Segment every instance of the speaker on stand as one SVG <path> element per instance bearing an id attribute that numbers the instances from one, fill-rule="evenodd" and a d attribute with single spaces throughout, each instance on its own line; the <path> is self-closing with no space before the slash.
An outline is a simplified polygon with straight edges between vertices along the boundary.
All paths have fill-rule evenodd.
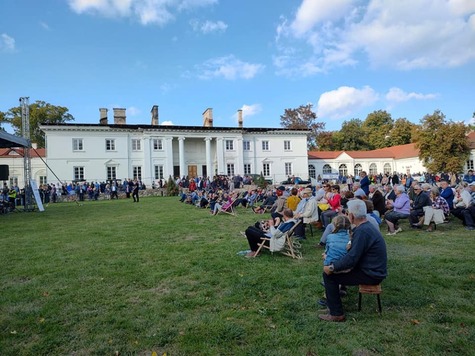
<path id="1" fill-rule="evenodd" d="M 7 181 L 9 178 L 9 166 L 7 165 L 0 165 L 0 181 Z"/>

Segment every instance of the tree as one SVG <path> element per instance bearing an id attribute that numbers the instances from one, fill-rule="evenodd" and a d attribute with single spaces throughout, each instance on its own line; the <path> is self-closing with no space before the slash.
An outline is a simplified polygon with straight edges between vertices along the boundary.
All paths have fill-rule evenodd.
<path id="1" fill-rule="evenodd" d="M 413 133 L 415 129 L 419 126 L 413 123 L 412 123 L 405 118 L 398 118 L 394 123 L 394 125 L 388 136 L 388 140 L 391 146 L 408 144 L 413 142 Z"/>
<path id="2" fill-rule="evenodd" d="M 5 121 L 5 115 L 4 113 L 0 111 L 0 129 L 1 131 L 5 131 L 4 127 L 3 129 L 3 124 Z"/>
<path id="3" fill-rule="evenodd" d="M 57 106 L 52 105 L 43 101 L 37 101 L 34 103 L 29 105 L 30 127 L 30 136 L 31 142 L 36 142 L 39 147 L 44 147 L 45 144 L 44 133 L 40 130 L 39 125 L 43 123 L 53 124 L 64 123 L 68 121 L 74 121 L 74 117 L 69 113 L 68 114 L 69 109 L 65 107 Z M 22 134 L 22 128 L 21 107 L 19 106 L 10 109 L 8 112 L 4 113 L 4 121 L 9 123 L 13 128 L 15 134 L 21 136 Z"/>
<path id="4" fill-rule="evenodd" d="M 468 130 L 467 126 L 463 123 L 455 123 L 451 121 L 447 121 L 444 114 L 437 110 L 431 115 L 426 115 L 421 121 L 421 125 L 415 132 L 415 140 L 416 146 L 419 150 L 419 158 L 423 161 L 424 165 L 430 173 L 447 172 L 458 173 L 462 171 L 465 162 L 468 158 L 470 153 L 470 146 L 466 135 Z"/>
<path id="5" fill-rule="evenodd" d="M 333 136 L 339 148 L 337 149 L 346 150 L 366 150 L 370 149 L 369 143 L 367 141 L 365 137 L 365 133 L 362 126 L 363 124 L 360 119 L 352 119 L 344 122 L 340 131 L 335 133 Z"/>
<path id="6" fill-rule="evenodd" d="M 362 126 L 368 145 L 370 149 L 375 149 L 387 147 L 391 144 L 386 138 L 388 134 L 391 130 L 393 128 L 394 122 L 390 114 L 383 110 L 379 110 L 369 114 L 364 122 L 363 122 Z"/>
<path id="7" fill-rule="evenodd" d="M 336 140 L 335 136 L 336 132 L 332 131 L 322 131 L 318 133 L 316 137 L 317 149 L 321 151 L 334 151 L 339 149 L 339 146 L 337 141 Z"/>
<path id="8" fill-rule="evenodd" d="M 302 105 L 295 109 L 285 109 L 284 115 L 281 115 L 281 126 L 285 128 L 292 129 L 309 130 L 310 132 L 307 136 L 307 145 L 309 150 L 314 149 L 317 145 L 316 138 L 320 130 L 322 130 L 326 125 L 322 122 L 316 122 L 317 115 L 312 109 L 313 104 L 308 104 L 306 105 Z"/>

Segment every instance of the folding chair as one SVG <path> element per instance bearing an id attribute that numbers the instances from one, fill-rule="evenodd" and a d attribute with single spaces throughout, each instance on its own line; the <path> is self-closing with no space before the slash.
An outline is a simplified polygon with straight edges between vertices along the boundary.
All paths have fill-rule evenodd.
<path id="1" fill-rule="evenodd" d="M 223 204 L 223 206 L 218 210 L 216 215 L 220 213 L 224 213 L 229 214 L 234 216 L 237 214 L 235 209 L 234 204 L 237 198 L 235 198 Z"/>
<path id="2" fill-rule="evenodd" d="M 287 256 L 297 259 L 301 259 L 302 255 L 300 251 L 301 245 L 299 241 L 294 241 L 292 237 L 295 229 L 297 225 L 301 223 L 300 219 L 290 230 L 286 232 L 282 238 L 285 238 L 285 242 L 281 250 L 278 251 Z M 262 242 L 258 244 L 259 247 L 254 257 L 258 255 L 263 247 L 267 249 L 270 250 L 270 246 L 266 246 L 266 242 L 270 242 L 271 238 L 261 238 Z M 272 254 L 277 251 L 270 251 Z"/>

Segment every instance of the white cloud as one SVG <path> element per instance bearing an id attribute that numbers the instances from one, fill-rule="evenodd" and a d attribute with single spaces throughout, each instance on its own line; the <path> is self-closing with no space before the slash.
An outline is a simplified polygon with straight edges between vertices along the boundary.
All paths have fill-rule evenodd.
<path id="1" fill-rule="evenodd" d="M 261 71 L 266 67 L 261 64 L 256 64 L 244 62 L 236 58 L 232 55 L 210 59 L 205 62 L 198 68 L 199 72 L 198 77 L 201 79 L 208 79 L 222 77 L 227 80 L 244 79 L 251 79 L 257 75 Z"/>
<path id="2" fill-rule="evenodd" d="M 262 110 L 262 108 L 260 104 L 256 104 L 248 105 L 244 104 L 241 108 L 242 112 L 243 120 L 250 117 L 255 115 L 261 112 Z M 238 121 L 238 113 L 237 113 L 233 116 L 237 123 Z"/>
<path id="3" fill-rule="evenodd" d="M 185 11 L 192 10 L 199 7 L 214 5 L 219 0 L 68 0 L 70 8 L 78 14 L 89 13 L 107 17 L 131 17 L 137 19 L 142 25 L 154 24 L 162 26 L 174 20 L 175 14 L 181 11 Z"/>
<path id="4" fill-rule="evenodd" d="M 15 39 L 4 33 L 0 35 L 0 51 L 8 52 L 12 52 L 15 51 Z"/>
<path id="5" fill-rule="evenodd" d="M 127 112 L 128 117 L 129 116 L 137 116 L 141 114 L 141 110 L 133 106 L 129 107 L 128 107 L 126 112 Z"/>
<path id="6" fill-rule="evenodd" d="M 165 126 L 172 126 L 174 125 L 172 121 L 162 121 L 164 122 L 160 123 L 160 125 Z"/>
<path id="7" fill-rule="evenodd" d="M 50 26 L 46 23 L 41 21 L 40 23 L 39 21 L 39 24 L 42 28 L 46 30 L 50 30 Z"/>
<path id="8" fill-rule="evenodd" d="M 203 34 L 207 34 L 217 32 L 225 32 L 228 26 L 228 25 L 223 22 L 224 21 L 218 21 L 214 22 L 208 20 L 204 22 L 200 22 L 197 20 L 191 20 L 190 23 L 194 31 L 198 32 L 202 32 Z"/>
<path id="9" fill-rule="evenodd" d="M 394 87 L 390 89 L 386 95 L 386 100 L 391 103 L 398 103 L 407 101 L 412 100 L 428 100 L 436 98 L 439 95 L 435 94 L 425 94 L 412 92 L 408 93 L 399 88 Z"/>
<path id="10" fill-rule="evenodd" d="M 298 63 L 311 62 L 314 67 L 324 71 L 336 66 L 354 65 L 363 60 L 367 60 L 372 66 L 389 67 L 405 70 L 420 68 L 455 67 L 475 60 L 475 0 L 401 0 L 397 1 L 375 0 L 362 1 L 358 0 L 303 0 L 293 19 L 282 18 L 276 29 L 277 57 L 282 55 L 282 51 L 289 47 L 301 49 L 285 62 L 293 69 L 297 68 L 306 69 Z M 281 66 L 278 71 L 286 73 Z"/>
<path id="11" fill-rule="evenodd" d="M 339 119 L 347 117 L 361 109 L 371 105 L 378 100 L 379 96 L 372 88 L 366 86 L 361 89 L 353 88 L 355 87 L 342 86 L 337 89 L 323 93 L 320 97 L 317 104 L 317 114 L 319 118 Z"/>

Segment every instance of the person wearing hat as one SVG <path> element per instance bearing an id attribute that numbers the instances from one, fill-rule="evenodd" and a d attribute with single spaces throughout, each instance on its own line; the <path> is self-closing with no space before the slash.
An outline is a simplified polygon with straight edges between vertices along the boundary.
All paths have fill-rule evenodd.
<path id="1" fill-rule="evenodd" d="M 295 218 L 303 221 L 303 224 L 299 224 L 295 229 L 294 234 L 297 238 L 306 239 L 305 232 L 305 224 L 308 224 L 318 220 L 318 213 L 317 204 L 315 198 L 312 194 L 312 188 L 306 188 L 301 191 L 302 199 L 300 207 L 299 212 L 294 215 Z"/>

